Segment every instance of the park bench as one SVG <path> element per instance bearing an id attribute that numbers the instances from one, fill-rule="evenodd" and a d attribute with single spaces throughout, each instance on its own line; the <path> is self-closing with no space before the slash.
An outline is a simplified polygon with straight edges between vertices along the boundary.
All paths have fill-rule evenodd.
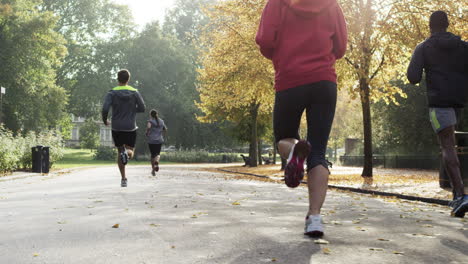
<path id="1" fill-rule="evenodd" d="M 244 167 L 250 165 L 250 158 L 245 156 L 245 155 L 242 154 L 240 155 L 243 159 L 245 164 L 243 165 Z"/>
<path id="2" fill-rule="evenodd" d="M 266 166 L 267 165 L 273 164 L 273 160 L 271 158 L 267 158 L 262 156 L 262 159 Z"/>

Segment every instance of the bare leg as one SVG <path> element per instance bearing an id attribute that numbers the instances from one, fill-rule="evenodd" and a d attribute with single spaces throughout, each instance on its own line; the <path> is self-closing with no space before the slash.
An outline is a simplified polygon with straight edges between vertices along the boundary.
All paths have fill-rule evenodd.
<path id="1" fill-rule="evenodd" d="M 283 159 L 287 159 L 288 158 L 292 148 L 298 141 L 297 139 L 293 138 L 285 138 L 287 139 L 283 139 L 278 142 L 278 147 L 280 155 Z"/>
<path id="2" fill-rule="evenodd" d="M 157 155 L 155 158 L 154 169 L 155 171 L 159 171 L 159 167 L 160 155 Z"/>
<path id="3" fill-rule="evenodd" d="M 323 165 L 318 165 L 310 170 L 308 173 L 308 179 L 307 179 L 309 194 L 309 210 L 307 215 L 316 215 L 320 214 L 321 208 L 324 202 L 326 195 L 328 186 L 329 170 L 322 166 Z"/>
<path id="4" fill-rule="evenodd" d="M 125 169 L 125 165 L 123 164 L 121 159 L 120 157 L 121 153 L 123 153 L 125 148 L 123 147 L 118 147 L 118 151 L 119 151 L 117 159 L 117 161 L 121 176 L 122 179 L 126 179 Z"/>
<path id="5" fill-rule="evenodd" d="M 454 125 L 450 127 L 446 128 L 439 132 L 438 135 L 442 153 L 442 157 L 445 163 L 445 168 L 448 175 L 452 184 L 454 196 L 456 198 L 464 195 L 464 184 L 461 176 L 460 169 L 460 165 L 455 146 L 456 145 L 455 134 L 454 135 L 455 130 Z"/>

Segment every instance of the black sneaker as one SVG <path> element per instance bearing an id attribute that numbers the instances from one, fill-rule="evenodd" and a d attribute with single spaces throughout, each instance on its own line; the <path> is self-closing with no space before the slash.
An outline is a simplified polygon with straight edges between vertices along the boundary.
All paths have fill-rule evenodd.
<path id="1" fill-rule="evenodd" d="M 126 148 L 124 151 L 120 153 L 120 158 L 123 165 L 126 165 L 128 162 L 129 158 Z"/>
<path id="2" fill-rule="evenodd" d="M 464 197 L 460 197 L 454 200 L 449 203 L 449 206 L 453 208 L 451 215 L 455 217 L 463 218 L 468 210 L 468 196 L 465 195 Z"/>
<path id="3" fill-rule="evenodd" d="M 121 187 L 127 187 L 127 179 L 122 179 L 121 182 Z"/>

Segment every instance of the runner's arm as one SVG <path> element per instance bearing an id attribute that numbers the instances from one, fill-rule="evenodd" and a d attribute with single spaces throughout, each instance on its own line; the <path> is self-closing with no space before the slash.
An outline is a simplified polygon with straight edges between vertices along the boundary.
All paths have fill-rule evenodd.
<path id="1" fill-rule="evenodd" d="M 103 122 L 107 127 L 108 123 L 108 119 L 107 121 L 109 111 L 112 104 L 112 97 L 111 93 L 107 93 L 107 94 L 105 97 L 102 109 L 102 118 Z"/>
<path id="2" fill-rule="evenodd" d="M 410 83 L 412 84 L 416 84 L 420 82 L 422 78 L 422 76 L 424 64 L 423 51 L 422 46 L 421 44 L 416 47 L 416 48 L 412 56 L 407 72 L 407 77 Z"/>
<path id="3" fill-rule="evenodd" d="M 137 113 L 141 113 L 145 112 L 145 108 L 146 108 L 144 101 L 140 93 L 138 92 L 136 92 L 136 96 L 137 100 L 136 103 L 137 103 L 136 107 L 137 109 Z"/>
<path id="4" fill-rule="evenodd" d="M 277 40 L 278 31 L 280 26 L 281 18 L 281 0 L 269 0 L 266 6 L 263 11 L 258 31 L 256 37 L 256 43 L 260 46 L 260 50 L 263 55 L 267 58 L 271 60 L 273 57 L 276 44 Z"/>
<path id="5" fill-rule="evenodd" d="M 333 52 L 335 55 L 336 59 L 340 59 L 345 55 L 347 46 L 348 36 L 346 21 L 342 10 L 340 6 L 338 4 L 334 11 L 335 13 L 335 18 L 336 22 L 335 27 L 335 33 L 333 36 Z"/>
<path id="6" fill-rule="evenodd" d="M 148 120 L 147 125 L 146 131 L 145 135 L 148 136 L 149 135 L 150 127 L 151 129 L 151 124 Z"/>

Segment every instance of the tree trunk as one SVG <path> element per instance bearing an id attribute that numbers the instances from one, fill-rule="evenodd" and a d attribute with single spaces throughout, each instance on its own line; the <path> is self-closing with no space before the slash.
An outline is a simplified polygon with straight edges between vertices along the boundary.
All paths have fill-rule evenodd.
<path id="1" fill-rule="evenodd" d="M 250 124 L 251 133 L 249 151 L 250 164 L 248 164 L 252 167 L 257 167 L 257 159 L 258 155 L 257 150 L 258 150 L 257 141 L 257 124 L 259 104 L 252 104 L 251 107 L 250 111 L 251 125 Z"/>
<path id="2" fill-rule="evenodd" d="M 285 168 L 287 164 L 287 160 L 282 158 L 281 159 L 281 169 L 282 171 L 286 169 Z"/>
<path id="3" fill-rule="evenodd" d="M 361 97 L 361 101 L 363 113 L 364 137 L 364 164 L 363 171 L 361 176 L 365 178 L 373 178 L 373 161 L 372 138 L 371 116 L 370 105 L 370 98 L 369 85 L 365 79 L 360 79 Z"/>
<path id="4" fill-rule="evenodd" d="M 334 145 L 334 162 L 336 163 L 338 161 L 337 150 L 337 144 L 335 140 Z"/>
<path id="5" fill-rule="evenodd" d="M 258 139 L 258 163 L 259 165 L 263 165 L 262 154 L 262 143 L 261 139 Z"/>
<path id="6" fill-rule="evenodd" d="M 276 164 L 277 154 L 277 144 L 274 139 L 273 148 L 273 164 Z"/>

